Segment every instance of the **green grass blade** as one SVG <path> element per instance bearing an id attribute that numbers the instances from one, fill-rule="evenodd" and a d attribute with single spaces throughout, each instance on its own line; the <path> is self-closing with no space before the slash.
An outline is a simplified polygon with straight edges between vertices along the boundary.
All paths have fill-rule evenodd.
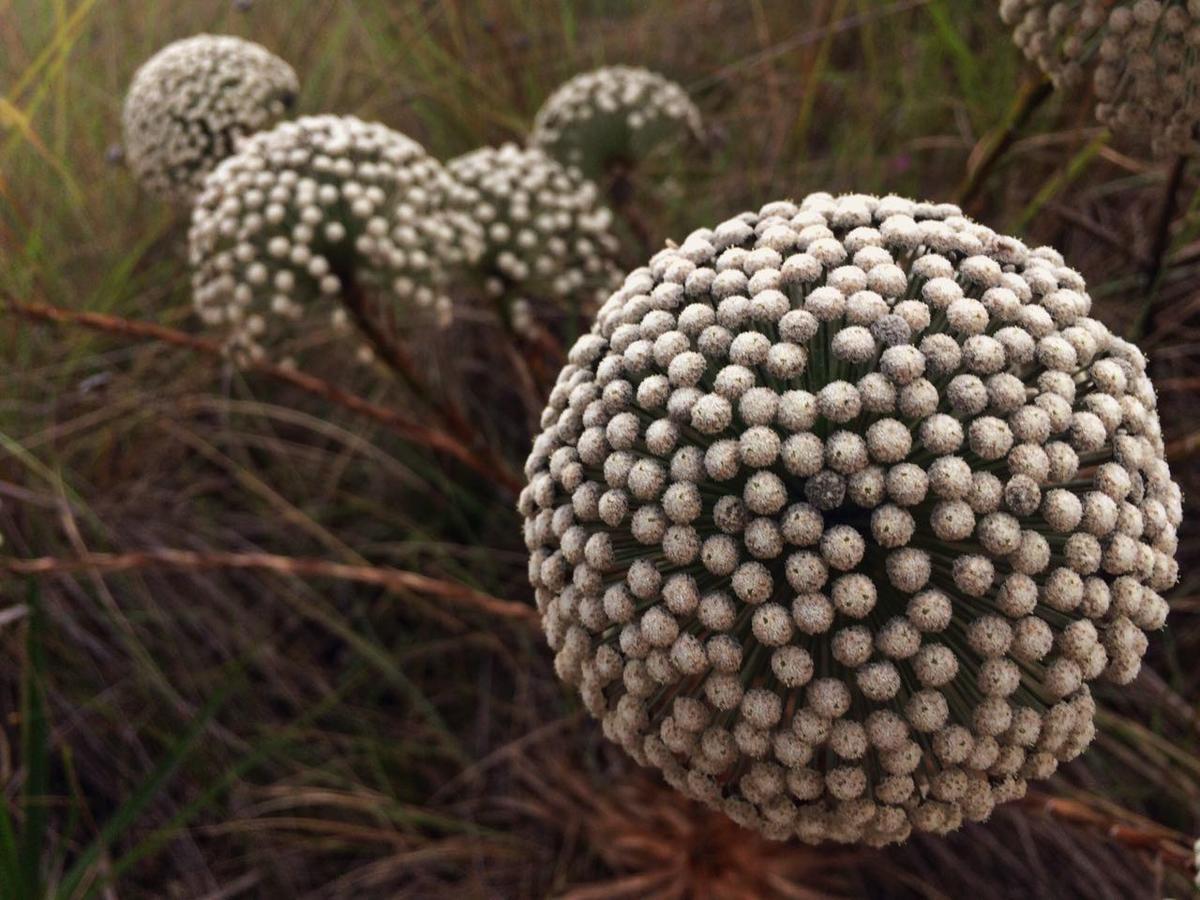
<path id="1" fill-rule="evenodd" d="M 241 680 L 240 668 L 225 686 L 216 692 L 194 718 L 188 728 L 145 780 L 120 806 L 64 876 L 55 896 L 63 900 L 89 895 L 100 886 L 94 880 L 81 895 L 80 890 L 93 876 L 93 868 L 108 848 L 135 823 L 148 805 L 167 783 L 196 746 L 200 737 L 229 696 L 235 683 Z"/>
<path id="2" fill-rule="evenodd" d="M 1100 133 L 1086 145 L 1068 162 L 1066 167 L 1048 180 L 1016 218 L 1009 229 L 1017 234 L 1022 234 L 1043 208 L 1078 179 L 1107 144 L 1111 135 L 1106 129 Z"/>
<path id="3" fill-rule="evenodd" d="M 971 113 L 986 109 L 981 77 L 976 53 L 963 39 L 960 25 L 954 22 L 945 0 L 937 0 L 925 7 L 932 21 L 940 44 L 953 64 L 962 94 L 967 102 L 967 107 Z"/>
<path id="4" fill-rule="evenodd" d="M 6 803 L 0 805 L 0 896 L 26 899 L 30 895 L 23 880 L 24 876 L 15 828 Z"/>
<path id="5" fill-rule="evenodd" d="M 29 611 L 26 641 L 26 668 L 22 693 L 21 726 L 22 759 L 26 774 L 21 800 L 25 818 L 19 841 L 19 850 L 24 884 L 32 897 L 42 897 L 41 870 L 48 826 L 48 808 L 50 747 L 45 711 L 43 678 L 45 670 L 44 624 L 39 585 L 35 579 L 29 581 L 28 600 Z"/>
<path id="6" fill-rule="evenodd" d="M 236 781 L 300 738 L 310 724 L 337 707 L 352 688 L 358 686 L 358 679 L 348 681 L 321 702 L 314 705 L 289 725 L 273 731 L 268 737 L 253 744 L 249 751 L 222 772 L 207 789 L 181 808 L 172 819 L 149 835 L 112 864 L 108 877 L 114 879 L 134 865 L 154 853 L 175 836 L 197 815 L 217 801 Z"/>

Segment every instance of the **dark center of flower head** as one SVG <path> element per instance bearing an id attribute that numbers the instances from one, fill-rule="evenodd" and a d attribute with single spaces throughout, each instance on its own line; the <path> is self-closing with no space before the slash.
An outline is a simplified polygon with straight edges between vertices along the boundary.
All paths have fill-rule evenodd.
<path id="1" fill-rule="evenodd" d="M 629 275 L 570 354 L 545 411 L 520 502 L 537 601 L 560 676 L 575 686 L 609 737 L 680 790 L 773 837 L 884 843 L 905 839 L 913 828 L 943 832 L 980 818 L 1085 749 L 1094 732 L 1091 679 L 1131 680 L 1167 606 L 1157 592 L 1173 583 L 1180 497 L 1162 458 L 1162 439 L 1143 355 L 1092 318 L 1084 281 L 1050 248 L 1030 249 L 964 218 L 956 208 L 889 198 L 816 194 L 797 204 L 782 201 L 693 234 Z"/>

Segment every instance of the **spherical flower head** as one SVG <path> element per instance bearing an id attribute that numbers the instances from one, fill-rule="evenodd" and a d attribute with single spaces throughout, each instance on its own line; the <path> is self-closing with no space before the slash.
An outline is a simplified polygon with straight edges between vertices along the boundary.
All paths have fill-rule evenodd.
<path id="1" fill-rule="evenodd" d="M 1060 87 L 1075 88 L 1090 75 L 1097 100 L 1096 118 L 1133 143 L 1149 147 L 1156 155 L 1189 154 L 1200 150 L 1200 56 L 1200 4 L 1186 0 L 1079 0 L 1071 5 L 1054 0 L 1000 0 L 1002 18 L 1012 27 L 1016 44 Z"/>
<path id="2" fill-rule="evenodd" d="M 1163 626 L 1183 505 L 1163 458 L 1163 443 L 1143 354 L 1092 318 L 1085 284 L 1051 248 L 1031 248 L 964 218 L 956 207 L 888 197 L 814 195 L 798 203 L 778 202 L 692 234 L 628 275 L 575 346 L 552 392 L 526 470 L 530 482 L 520 498 L 536 596 L 558 671 L 581 691 L 609 737 L 692 796 L 771 836 L 883 844 L 981 819 L 1084 750 L 1094 733 L 1091 680 L 1129 681 L 1138 670 L 1149 632 Z M 671 710 L 683 699 L 694 731 L 685 739 Z M 593 497 L 620 497 L 613 516 Z M 686 529 L 689 552 L 679 553 L 675 529 Z"/>
<path id="3" fill-rule="evenodd" d="M 195 308 L 205 324 L 221 331 L 234 361 L 244 365 L 282 351 L 287 342 L 312 335 L 306 328 L 349 330 L 352 320 L 340 302 L 352 291 L 377 314 L 385 311 L 402 329 L 416 321 L 423 310 L 444 321 L 451 310 L 446 285 L 457 268 L 473 261 L 482 250 L 479 226 L 462 211 L 472 195 L 414 141 L 382 125 L 346 116 L 301 117 L 250 137 L 209 175 L 194 203 L 189 242 Z"/>
<path id="4" fill-rule="evenodd" d="M 588 177 L 597 178 L 614 162 L 630 164 L 689 140 L 700 141 L 704 129 L 699 111 L 682 86 L 659 74 L 640 67 L 612 66 L 577 75 L 561 85 L 544 103 L 536 114 L 529 142 L 565 164 L 577 167 Z"/>
<path id="5" fill-rule="evenodd" d="M 283 118 L 299 90 L 297 77 L 290 65 L 261 46 L 234 36 L 201 34 L 169 44 L 139 68 L 132 79 L 123 107 L 124 153 L 136 180 L 150 193 L 187 203 L 201 187 L 205 177 L 219 162 L 233 153 L 242 137 L 270 127 Z"/>
<path id="6" fill-rule="evenodd" d="M 519 333 L 532 329 L 532 316 L 571 304 L 574 309 L 590 316 L 620 283 L 620 273 L 614 261 L 619 245 L 612 228 L 612 212 L 600 202 L 597 187 L 538 148 L 522 148 L 512 143 L 496 148 L 482 148 L 450 161 L 446 168 L 459 183 L 469 189 L 470 208 L 464 210 L 481 228 L 485 248 L 476 265 L 485 290 L 498 301 L 509 300 L 507 313 Z"/>

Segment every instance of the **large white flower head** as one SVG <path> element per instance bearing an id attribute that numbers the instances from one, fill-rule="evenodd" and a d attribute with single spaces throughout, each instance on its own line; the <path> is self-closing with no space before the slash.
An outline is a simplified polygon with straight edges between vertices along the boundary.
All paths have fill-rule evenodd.
<path id="1" fill-rule="evenodd" d="M 289 64 L 259 45 L 236 37 L 201 34 L 169 44 L 136 71 L 125 100 L 123 113 L 124 153 L 138 181 L 151 193 L 186 202 L 198 190 L 208 172 L 236 149 L 237 142 L 244 136 L 271 126 L 282 118 L 298 92 L 297 76 Z"/>
<path id="2" fill-rule="evenodd" d="M 567 301 L 583 301 L 584 312 L 591 316 L 618 285 L 621 277 L 614 260 L 619 244 L 611 229 L 613 218 L 609 209 L 600 202 L 597 187 L 574 170 L 566 168 L 537 148 L 525 149 L 510 143 L 497 148 L 481 148 L 447 163 L 452 176 L 471 190 L 473 205 L 470 213 L 483 229 L 485 251 L 478 264 L 488 293 L 496 298 L 515 296 L 511 311 L 514 327 L 523 332 L 532 327 L 533 301 L 549 301 L 559 305 Z"/>
<path id="3" fill-rule="evenodd" d="M 1027 57 L 1036 62 L 1059 87 L 1077 86 L 1091 71 L 1097 100 L 1096 116 L 1106 126 L 1142 144 L 1149 144 L 1156 154 L 1185 154 L 1200 151 L 1200 0 L 1000 0 L 1003 20 L 1014 27 L 1014 39 Z"/>
<path id="4" fill-rule="evenodd" d="M 589 177 L 598 177 L 613 162 L 634 163 L 659 150 L 674 147 L 684 141 L 701 139 L 702 120 L 698 109 L 681 86 L 650 70 L 625 66 L 611 66 L 580 74 L 567 81 L 548 98 L 536 114 L 529 142 L 566 164 L 577 166 Z"/>
<path id="5" fill-rule="evenodd" d="M 980 819 L 1083 750 L 1094 735 L 1091 680 L 1130 681 L 1168 606 L 1159 592 L 1173 585 L 1181 497 L 1163 458 L 1163 443 L 1144 355 L 1092 317 L 1084 280 L 1052 248 L 1031 248 L 964 218 L 957 207 L 859 195 L 813 194 L 798 204 L 780 201 L 694 233 L 630 274 L 571 352 L 543 415 L 520 500 L 537 603 L 560 677 L 574 685 L 609 737 L 680 790 L 773 837 L 886 843 Z"/>
<path id="6" fill-rule="evenodd" d="M 382 125 L 348 117 L 322 115 L 287 122 L 248 138 L 236 153 L 211 173 L 195 202 L 189 238 L 195 308 L 206 324 L 223 330 L 236 361 L 256 360 L 298 333 L 316 316 L 344 327 L 347 312 L 335 302 L 348 289 L 361 290 L 374 303 L 396 314 L 401 328 L 422 310 L 434 312 L 443 323 L 451 308 L 445 285 L 458 267 L 472 263 L 482 250 L 479 227 L 460 210 L 469 207 L 470 195 L 418 143 Z"/>

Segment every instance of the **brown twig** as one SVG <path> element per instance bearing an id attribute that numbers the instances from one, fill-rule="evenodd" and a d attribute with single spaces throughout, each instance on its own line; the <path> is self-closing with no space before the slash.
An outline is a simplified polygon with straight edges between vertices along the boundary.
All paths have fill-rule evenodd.
<path id="1" fill-rule="evenodd" d="M 1190 433 L 1175 439 L 1166 444 L 1164 454 L 1168 461 L 1172 463 L 1177 463 L 1185 459 L 1189 459 L 1200 452 L 1200 431 L 1194 431 Z"/>
<path id="2" fill-rule="evenodd" d="M 1150 851 L 1169 866 L 1194 874 L 1196 868 L 1193 854 L 1181 840 L 1183 836 L 1154 822 L 1132 814 L 1118 818 L 1110 812 L 1076 799 L 1057 797 L 1032 791 L 1021 801 L 1023 805 L 1059 820 L 1100 830 L 1110 839 L 1129 848 Z"/>
<path id="3" fill-rule="evenodd" d="M 383 425 L 407 440 L 452 457 L 477 472 L 515 491 L 521 489 L 521 480 L 490 456 L 480 454 L 461 439 L 444 431 L 422 425 L 387 407 L 376 404 L 320 378 L 295 369 L 261 361 L 250 366 L 252 370 L 326 400 Z M 202 356 L 219 359 L 224 356 L 221 346 L 216 342 L 155 323 L 128 319 L 100 313 L 71 310 L 45 303 L 21 301 L 6 295 L 7 308 L 24 318 L 64 326 L 75 326 L 132 339 L 149 340 L 184 349 Z"/>
<path id="4" fill-rule="evenodd" d="M 1174 393 L 1189 393 L 1200 390 L 1200 376 L 1181 376 L 1181 377 L 1165 379 L 1155 382 L 1156 389 L 1159 394 Z"/>
<path id="5" fill-rule="evenodd" d="M 965 209 L 976 197 L 987 176 L 1011 146 L 1026 123 L 1035 111 L 1052 93 L 1053 87 L 1048 79 L 1042 77 L 1026 83 L 1019 92 L 1003 121 L 977 143 L 968 160 L 967 172 L 956 193 L 956 204 Z"/>
<path id="6" fill-rule="evenodd" d="M 395 593 L 412 592 L 458 604 L 489 615 L 536 627 L 539 617 L 536 609 L 530 605 L 501 599 L 459 583 L 395 568 L 344 564 L 315 558 L 294 557 L 263 553 L 198 552 L 169 548 L 121 553 L 90 553 L 74 557 L 0 558 L 0 570 L 14 575 L 39 576 L 85 572 L 108 574 L 155 569 L 164 569 L 196 572 L 222 569 L 268 571 L 296 577 L 328 578 L 378 586 Z"/>
<path id="7" fill-rule="evenodd" d="M 448 429 L 466 444 L 496 473 L 504 473 L 503 482 L 515 491 L 520 491 L 521 481 L 480 437 L 456 402 L 448 396 L 438 394 L 426 380 L 415 362 L 404 346 L 397 342 L 380 324 L 376 316 L 371 313 L 369 300 L 355 278 L 343 276 L 342 302 L 360 330 L 386 365 L 400 377 L 433 414 L 440 418 Z"/>
<path id="8" fill-rule="evenodd" d="M 651 230 L 634 201 L 635 191 L 632 165 L 623 161 L 616 161 L 609 168 L 607 192 L 610 206 L 626 223 L 640 248 L 639 258 L 648 255 L 653 251 L 654 245 Z"/>
<path id="9" fill-rule="evenodd" d="M 355 279 L 343 276 L 342 302 L 350 314 L 359 330 L 367 339 L 380 359 L 405 382 L 413 393 L 444 421 L 448 428 L 465 440 L 472 441 L 476 435 L 464 415 L 449 398 L 438 397 L 420 371 L 416 363 L 406 349 L 381 327 L 376 316 L 372 314 L 367 296 Z"/>
<path id="10" fill-rule="evenodd" d="M 1160 305 L 1156 303 L 1159 285 L 1170 243 L 1170 226 L 1177 209 L 1177 199 L 1188 161 L 1187 155 L 1180 155 L 1173 164 L 1168 175 L 1149 257 L 1149 264 L 1144 271 L 1146 296 L 1134 327 L 1134 340 L 1155 333 Z"/>
<path id="11" fill-rule="evenodd" d="M 1104 227 L 1094 220 L 1072 208 L 1058 203 L 1049 203 L 1045 209 L 1085 231 L 1116 252 L 1124 256 L 1140 267 L 1145 268 L 1151 265 L 1150 257 L 1144 254 L 1128 239 Z"/>

